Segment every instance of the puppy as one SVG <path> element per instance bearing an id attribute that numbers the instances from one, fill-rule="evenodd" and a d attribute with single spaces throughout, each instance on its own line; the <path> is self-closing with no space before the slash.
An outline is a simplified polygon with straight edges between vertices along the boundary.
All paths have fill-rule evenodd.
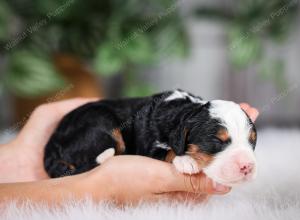
<path id="1" fill-rule="evenodd" d="M 176 169 L 180 172 L 191 175 L 202 171 L 216 182 L 229 186 L 233 186 L 242 182 L 254 179 L 256 172 L 256 162 L 254 154 L 257 134 L 254 124 L 238 104 L 232 102 L 219 100 L 205 101 L 200 98 L 182 90 L 175 90 L 154 95 L 150 97 L 112 100 L 103 100 L 86 104 L 76 109 L 65 116 L 51 137 L 45 148 L 44 166 L 50 177 L 57 177 L 85 172 L 97 166 L 110 157 L 123 154 L 142 155 L 173 163 Z"/>

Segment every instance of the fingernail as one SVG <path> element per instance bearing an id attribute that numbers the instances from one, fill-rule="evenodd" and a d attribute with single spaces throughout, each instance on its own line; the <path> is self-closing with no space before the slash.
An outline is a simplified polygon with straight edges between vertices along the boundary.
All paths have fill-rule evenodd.
<path id="1" fill-rule="evenodd" d="M 229 191 L 230 189 L 230 188 L 221 184 L 214 182 L 213 185 L 214 190 L 219 193 L 225 193 Z"/>

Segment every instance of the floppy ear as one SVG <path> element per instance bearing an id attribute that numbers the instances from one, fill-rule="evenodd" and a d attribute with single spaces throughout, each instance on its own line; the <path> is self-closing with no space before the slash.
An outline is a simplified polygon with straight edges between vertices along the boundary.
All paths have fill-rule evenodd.
<path id="1" fill-rule="evenodd" d="M 179 126 L 179 127 L 175 129 L 175 130 L 171 132 L 169 138 L 170 142 L 170 146 L 171 146 L 176 155 L 183 155 L 185 152 L 187 135 L 188 133 L 188 129 L 183 126 Z"/>

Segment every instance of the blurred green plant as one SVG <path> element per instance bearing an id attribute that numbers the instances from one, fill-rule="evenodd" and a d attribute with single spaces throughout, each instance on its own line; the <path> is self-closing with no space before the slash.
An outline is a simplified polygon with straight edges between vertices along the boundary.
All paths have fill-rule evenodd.
<path id="1" fill-rule="evenodd" d="M 260 68 L 259 69 L 260 78 L 268 80 L 270 79 L 274 81 L 278 87 L 282 87 L 284 83 L 284 62 L 280 57 L 271 59 L 266 56 L 266 51 L 264 45 L 264 41 L 270 41 L 276 43 L 281 43 L 286 38 L 287 34 L 291 27 L 296 16 L 298 7 L 299 5 L 298 0 L 272 0 L 268 1 L 262 0 L 245 0 L 241 1 L 237 0 L 233 0 L 226 9 L 214 8 L 204 8 L 202 7 L 195 10 L 196 16 L 214 19 L 224 22 L 228 25 L 229 56 L 232 64 L 237 73 L 256 63 Z"/>
<path id="2" fill-rule="evenodd" d="M 10 13 L 8 6 L 5 2 L 0 2 L 0 34 L 0 41 L 5 39 L 8 38 L 9 23 L 11 11 Z"/>
<path id="3" fill-rule="evenodd" d="M 24 94 L 31 97 L 36 97 L 40 95 L 58 90 L 67 85 L 64 80 L 61 76 L 56 70 L 52 63 L 51 63 L 47 57 L 43 57 L 43 55 L 38 56 L 27 51 L 20 51 L 20 50 L 12 54 L 8 73 L 9 73 L 5 79 L 6 84 L 10 85 L 10 88 L 18 94 Z"/>
<path id="4" fill-rule="evenodd" d="M 176 36 L 176 42 L 170 47 L 162 51 L 171 55 L 178 56 L 186 54 L 188 45 L 181 17 L 178 12 L 178 2 L 173 0 L 150 0 L 146 1 L 134 0 L 89 0 L 85 1 L 75 0 L 3 0 L 0 4 L 0 23 L 1 27 L 0 36 L 1 49 L 6 48 L 4 52 L 8 58 L 8 70 L 4 81 L 9 89 L 20 96 L 33 97 L 42 96 L 58 89 L 65 85 L 64 80 L 57 71 L 53 63 L 53 56 L 59 53 L 73 55 L 87 61 L 91 66 L 94 72 L 104 77 L 108 77 L 117 74 L 123 74 L 127 71 L 134 71 L 138 67 L 150 64 L 159 60 L 161 54 L 156 52 L 164 46 L 159 41 L 162 37 Z M 135 95 L 148 92 L 144 88 L 151 88 L 151 85 L 142 85 L 128 86 L 134 84 L 135 78 L 127 84 L 125 93 Z"/>

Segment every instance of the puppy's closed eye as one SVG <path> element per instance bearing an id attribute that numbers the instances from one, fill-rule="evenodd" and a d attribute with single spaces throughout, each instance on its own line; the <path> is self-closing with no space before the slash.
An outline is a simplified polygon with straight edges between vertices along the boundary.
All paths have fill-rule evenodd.
<path id="1" fill-rule="evenodd" d="M 222 128 L 217 132 L 216 137 L 216 138 L 223 142 L 227 142 L 230 141 L 230 137 L 228 132 L 227 129 L 223 128 Z"/>

